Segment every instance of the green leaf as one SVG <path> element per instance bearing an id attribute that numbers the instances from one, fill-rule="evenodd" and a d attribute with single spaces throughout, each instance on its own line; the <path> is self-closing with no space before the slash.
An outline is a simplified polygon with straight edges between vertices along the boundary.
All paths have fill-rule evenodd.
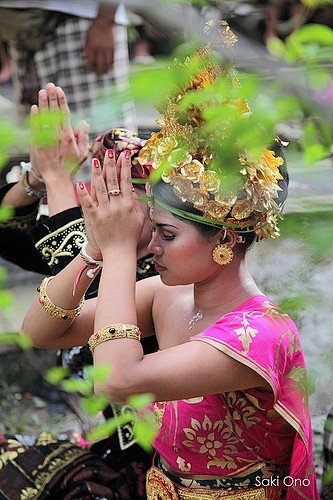
<path id="1" fill-rule="evenodd" d="M 14 212 L 14 208 L 9 206 L 3 205 L 1 206 L 0 207 L 0 222 L 2 222 L 9 219 L 13 216 Z"/>
<path id="2" fill-rule="evenodd" d="M 0 333 L 0 341 L 1 343 L 10 344 L 15 344 L 19 346 L 24 350 L 31 349 L 32 345 L 30 339 L 25 335 L 21 333 L 17 332 L 2 332 L 4 333 Z"/>
<path id="3" fill-rule="evenodd" d="M 10 292 L 6 290 L 0 290 L 0 308 L 4 308 L 3 309 L 7 308 L 11 306 L 13 302 L 13 294 Z"/>
<path id="4" fill-rule="evenodd" d="M 142 68 L 142 64 L 139 69 L 133 71 L 130 76 L 130 85 L 131 93 L 134 99 L 134 100 L 146 102 L 147 101 L 157 103 L 168 93 L 173 85 L 173 79 L 172 72 L 167 67 L 167 62 L 160 61 L 157 65 L 151 66 L 148 68 Z"/>
<path id="5" fill-rule="evenodd" d="M 77 392 L 87 396 L 91 395 L 93 391 L 93 386 L 92 382 L 88 380 L 76 379 L 68 379 L 63 381 L 62 380 L 61 385 L 64 390 L 68 392 Z"/>
<path id="6" fill-rule="evenodd" d="M 134 426 L 134 434 L 138 444 L 146 451 L 149 452 L 152 450 L 152 442 L 157 434 L 156 423 L 152 415 L 150 419 L 146 414 L 146 419 L 137 421 Z"/>
<path id="7" fill-rule="evenodd" d="M 321 160 L 326 157 L 328 152 L 327 151 L 321 144 L 313 144 L 307 145 L 305 142 L 304 152 L 305 160 L 308 165 L 314 164 L 316 162 Z"/>
<path id="8" fill-rule="evenodd" d="M 142 394 L 138 395 L 133 395 L 128 398 L 128 404 L 132 407 L 138 410 L 144 409 L 154 401 L 154 397 L 153 394 Z"/>
<path id="9" fill-rule="evenodd" d="M 98 382 L 100 383 L 105 382 L 112 371 L 112 367 L 110 365 L 106 364 L 99 364 L 101 365 L 93 366 L 86 366 L 85 369 L 85 373 L 87 378 L 92 382 Z"/>
<path id="10" fill-rule="evenodd" d="M 118 426 L 121 426 L 131 422 L 135 421 L 137 417 L 134 412 L 125 412 L 115 418 L 109 419 L 105 422 L 95 427 L 89 434 L 88 439 L 92 441 L 99 440 L 107 437 L 113 434 L 117 430 Z"/>
<path id="11" fill-rule="evenodd" d="M 95 415 L 102 411 L 108 406 L 109 402 L 108 397 L 102 394 L 95 394 L 93 395 L 92 395 L 87 398 L 81 398 L 80 400 L 80 404 L 83 410 L 87 412 L 90 415 Z"/>
<path id="12" fill-rule="evenodd" d="M 51 368 L 46 372 L 45 378 L 50 384 L 57 385 L 67 376 L 69 375 L 69 370 L 64 367 L 58 366 L 56 366 Z"/>
<path id="13" fill-rule="evenodd" d="M 290 295 L 287 297 L 280 299 L 280 306 L 281 310 L 286 311 L 291 317 L 296 316 L 298 312 L 305 309 L 311 302 L 311 298 L 309 294 L 305 293 L 299 293 L 296 295 Z"/>
<path id="14" fill-rule="evenodd" d="M 267 46 L 269 53 L 276 57 L 280 59 L 285 59 L 286 55 L 286 46 L 284 42 L 280 39 L 276 37 L 274 37 L 268 40 Z"/>
<path id="15" fill-rule="evenodd" d="M 39 147 L 50 147 L 55 146 L 58 142 L 58 135 L 63 119 L 63 113 L 58 111 L 46 111 L 35 115 L 31 115 L 30 119 L 31 139 L 31 143 Z"/>
<path id="16" fill-rule="evenodd" d="M 325 46 L 333 46 L 333 29 L 328 26 L 320 24 L 309 24 L 304 25 L 294 32 L 288 37 L 288 41 L 298 44 L 307 44 L 314 43 Z"/>

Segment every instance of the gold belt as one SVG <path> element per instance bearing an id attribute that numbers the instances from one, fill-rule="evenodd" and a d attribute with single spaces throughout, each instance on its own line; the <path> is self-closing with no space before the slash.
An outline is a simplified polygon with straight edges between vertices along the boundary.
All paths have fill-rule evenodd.
<path id="1" fill-rule="evenodd" d="M 228 500 L 276 500 L 280 499 L 280 494 L 283 488 L 277 487 L 264 487 L 238 490 L 234 491 L 200 488 L 187 488 L 175 483 L 156 466 L 152 466 L 147 472 L 146 481 L 147 500 L 152 500 Z"/>

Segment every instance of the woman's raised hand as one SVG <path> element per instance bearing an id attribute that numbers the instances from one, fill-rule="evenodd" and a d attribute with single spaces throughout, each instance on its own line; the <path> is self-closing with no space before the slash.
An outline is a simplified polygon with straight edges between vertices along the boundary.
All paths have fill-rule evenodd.
<path id="1" fill-rule="evenodd" d="M 138 198 L 132 187 L 131 168 L 131 156 L 130 151 L 126 151 L 120 155 L 117 162 L 113 150 L 107 150 L 104 161 L 103 171 L 98 159 L 92 159 L 91 194 L 86 188 L 83 182 L 79 181 L 76 185 L 86 223 L 89 239 L 91 234 L 103 257 L 108 249 L 118 247 L 122 249 L 129 245 L 137 246 L 142 230 L 145 216 Z"/>
<path id="2" fill-rule="evenodd" d="M 62 175 L 72 176 L 88 156 L 89 138 L 89 128 L 88 123 L 84 121 L 80 122 L 75 130 L 72 129 L 70 121 L 70 113 L 65 93 L 60 87 L 56 87 L 53 83 L 48 83 L 45 88 L 39 91 L 38 100 L 38 106 L 34 104 L 31 108 L 32 142 L 30 150 L 30 159 L 34 173 L 46 181 L 49 176 Z"/>

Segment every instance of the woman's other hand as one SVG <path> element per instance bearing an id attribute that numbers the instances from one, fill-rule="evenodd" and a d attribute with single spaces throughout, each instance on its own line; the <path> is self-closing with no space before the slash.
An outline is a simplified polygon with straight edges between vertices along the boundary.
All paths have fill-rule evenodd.
<path id="1" fill-rule="evenodd" d="M 88 154 L 89 133 L 87 122 L 82 123 L 74 132 L 70 123 L 70 114 L 65 93 L 60 87 L 55 87 L 53 83 L 48 83 L 45 88 L 39 91 L 38 104 L 31 107 L 32 143 L 30 150 L 30 157 L 32 168 L 32 173 L 44 181 L 46 189 L 50 217 L 62 211 L 78 206 L 72 181 L 72 176 L 86 158 Z"/>
<path id="2" fill-rule="evenodd" d="M 70 121 L 70 113 L 65 93 L 60 87 L 56 87 L 53 83 L 48 83 L 45 88 L 39 91 L 38 100 L 38 105 L 32 105 L 31 112 L 32 133 L 33 139 L 30 151 L 30 158 L 32 165 L 33 171 L 46 182 L 51 178 L 62 176 L 72 177 L 88 156 L 89 138 L 89 127 L 86 121 L 80 122 L 75 130 L 72 129 Z"/>
<path id="3" fill-rule="evenodd" d="M 132 245 L 136 247 L 140 238 L 144 222 L 144 214 L 137 195 L 132 189 L 131 168 L 131 156 L 129 150 L 122 153 L 116 163 L 113 150 L 107 150 L 104 160 L 104 166 L 102 171 L 100 163 L 96 158 L 92 160 L 91 194 L 89 194 L 84 184 L 80 181 L 77 186 L 78 193 L 81 203 L 86 225 L 92 233 L 96 243 L 103 257 L 111 249 L 123 250 L 127 247 Z"/>

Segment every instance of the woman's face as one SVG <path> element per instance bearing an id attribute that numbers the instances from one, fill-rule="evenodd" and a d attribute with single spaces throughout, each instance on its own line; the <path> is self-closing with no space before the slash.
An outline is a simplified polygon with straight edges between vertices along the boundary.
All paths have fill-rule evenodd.
<path id="1" fill-rule="evenodd" d="M 168 285 L 183 285 L 201 282 L 209 278 L 217 269 L 212 257 L 212 251 L 219 239 L 218 235 L 208 239 L 199 234 L 193 225 L 173 216 L 171 213 L 155 205 L 153 210 L 154 218 L 152 222 L 152 237 L 147 249 L 154 254 L 155 266 L 160 275 L 162 282 Z"/>

